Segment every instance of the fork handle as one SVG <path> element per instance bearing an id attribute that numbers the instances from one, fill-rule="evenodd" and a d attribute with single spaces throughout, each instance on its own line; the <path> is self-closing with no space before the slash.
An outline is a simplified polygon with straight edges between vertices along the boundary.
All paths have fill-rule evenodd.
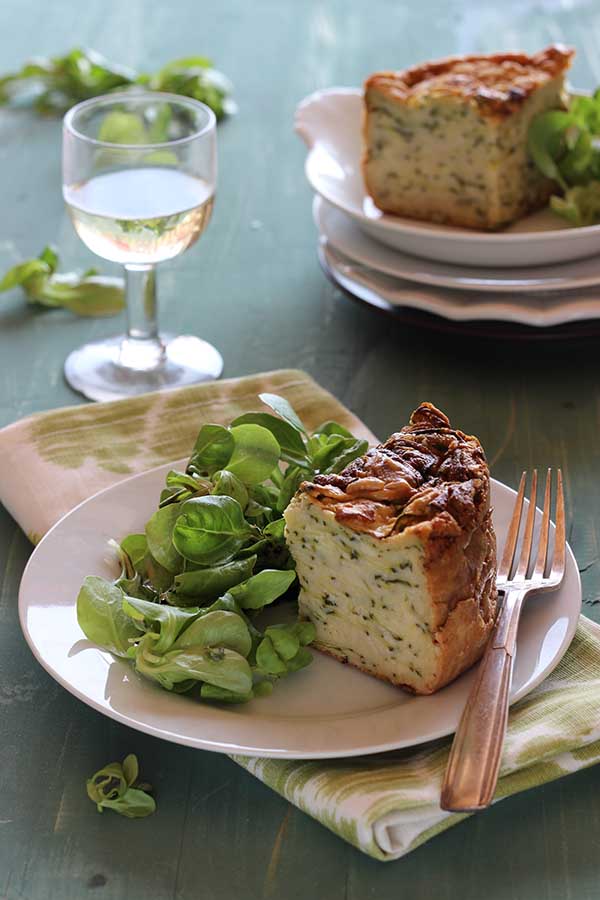
<path id="1" fill-rule="evenodd" d="M 451 749 L 441 793 L 441 808 L 450 811 L 475 811 L 488 807 L 492 802 L 497 782 L 508 716 L 509 696 L 517 628 L 524 592 L 508 591 L 467 700 Z"/>

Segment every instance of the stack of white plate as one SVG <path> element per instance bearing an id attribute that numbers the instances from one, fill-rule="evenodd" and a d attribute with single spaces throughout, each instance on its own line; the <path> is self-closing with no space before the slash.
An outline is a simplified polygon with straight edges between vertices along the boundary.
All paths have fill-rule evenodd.
<path id="1" fill-rule="evenodd" d="M 540 329 L 591 319 L 600 319 L 600 225 L 578 228 L 570 227 L 548 209 L 532 214 L 497 234 L 429 223 L 383 214 L 365 193 L 360 167 L 362 95 L 359 89 L 336 88 L 312 94 L 299 105 L 296 116 L 296 129 L 309 148 L 305 174 L 316 193 L 313 209 L 319 236 L 321 262 L 341 288 L 371 305 L 389 309 L 411 308 L 460 322 L 494 321 L 515 323 Z"/>

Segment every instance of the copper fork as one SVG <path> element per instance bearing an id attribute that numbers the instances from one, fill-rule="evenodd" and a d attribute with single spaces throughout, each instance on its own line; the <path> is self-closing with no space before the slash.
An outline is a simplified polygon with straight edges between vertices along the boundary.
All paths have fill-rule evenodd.
<path id="1" fill-rule="evenodd" d="M 545 483 L 544 504 L 535 563 L 532 562 L 536 513 L 537 470 L 533 470 L 529 504 L 521 544 L 521 551 L 515 567 L 527 477 L 526 471 L 522 476 L 497 578 L 497 588 L 504 593 L 504 599 L 456 732 L 449 757 L 441 792 L 441 808 L 451 811 L 476 811 L 490 806 L 496 788 L 508 716 L 509 696 L 518 625 L 524 600 L 530 593 L 557 590 L 564 577 L 566 549 L 564 499 L 561 469 L 557 470 L 555 529 L 553 553 L 549 554 L 549 531 L 552 489 L 552 470 L 548 469 Z"/>

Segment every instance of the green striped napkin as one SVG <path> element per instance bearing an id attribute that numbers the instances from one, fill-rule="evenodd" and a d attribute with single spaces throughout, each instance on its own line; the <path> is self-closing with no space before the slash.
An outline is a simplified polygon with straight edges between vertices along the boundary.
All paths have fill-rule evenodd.
<path id="1" fill-rule="evenodd" d="M 258 393 L 265 390 L 285 395 L 311 427 L 333 418 L 371 441 L 375 439 L 362 424 L 332 396 L 301 371 L 286 370 L 108 403 L 73 407 L 32 416 L 0 430 L 0 498 L 34 543 L 64 514 L 97 491 L 131 475 L 187 455 L 203 421 L 226 422 L 244 412 L 256 409 Z M 450 741 L 445 739 L 423 746 L 378 756 L 326 761 L 288 761 L 234 757 L 235 761 L 287 799 L 364 852 L 380 860 L 396 859 L 463 818 L 439 810 L 439 793 Z M 573 643 L 557 669 L 542 685 L 512 708 L 497 800 L 552 780 L 600 761 L 600 627 L 582 617 Z"/>

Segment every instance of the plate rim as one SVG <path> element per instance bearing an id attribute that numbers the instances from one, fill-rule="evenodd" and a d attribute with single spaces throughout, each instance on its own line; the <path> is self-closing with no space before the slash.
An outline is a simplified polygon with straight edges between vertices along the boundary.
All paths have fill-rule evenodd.
<path id="1" fill-rule="evenodd" d="M 372 219 L 352 206 L 323 193 L 312 177 L 310 169 L 315 140 L 304 118 L 307 109 L 332 96 L 348 96 L 363 97 L 362 88 L 343 86 L 332 86 L 317 90 L 304 97 L 297 105 L 294 120 L 294 129 L 309 149 L 304 165 L 306 177 L 314 191 L 357 221 L 369 226 L 378 227 L 401 234 L 409 234 L 415 237 L 425 234 L 430 236 L 455 242 L 473 241 L 477 243 L 481 242 L 500 246 L 534 239 L 549 243 L 562 239 L 570 240 L 587 236 L 600 235 L 600 224 L 577 227 L 568 226 L 549 231 L 524 231 L 515 233 L 487 232 L 450 225 L 443 225 L 400 217 L 395 217 L 382 211 L 380 218 Z M 584 93 L 577 90 L 572 89 L 573 93 Z"/>
<path id="2" fill-rule="evenodd" d="M 418 257 L 399 248 L 394 249 L 365 233 L 351 216 L 321 193 L 315 192 L 312 205 L 313 220 L 320 236 L 324 236 L 331 247 L 344 256 L 389 277 L 438 288 L 477 293 L 510 293 L 523 294 L 556 293 L 600 286 L 600 261 L 597 275 L 568 277 L 550 276 L 539 278 L 531 277 L 510 282 L 509 273 L 515 269 L 524 269 L 533 273 L 537 271 L 550 268 L 561 269 L 567 266 L 590 262 L 595 257 L 585 257 L 562 263 L 528 267 L 520 266 L 499 268 L 507 273 L 507 277 L 493 279 L 489 277 L 478 280 L 473 276 L 436 275 L 427 271 L 425 263 L 443 264 L 431 259 Z M 336 215 L 347 216 L 350 220 L 350 226 L 357 229 L 363 239 L 373 243 L 377 249 L 396 256 L 413 258 L 422 265 L 422 272 L 398 275 L 391 267 L 384 269 L 353 256 L 339 246 L 329 228 L 327 233 L 321 227 L 330 211 Z M 476 268 L 460 264 L 453 265 L 449 263 L 444 264 L 448 269 L 463 269 Z M 481 272 L 493 271 L 493 267 L 481 266 Z M 600 316 L 600 301 L 598 312 Z"/>
<path id="3" fill-rule="evenodd" d="M 528 329 L 532 335 L 544 336 L 550 329 L 600 320 L 600 307 L 596 310 L 576 311 L 577 304 L 589 306 L 598 302 L 594 299 L 577 298 L 574 302 L 561 307 L 562 312 L 555 310 L 533 310 L 524 305 L 511 304 L 506 298 L 507 292 L 500 293 L 502 300 L 494 303 L 487 294 L 479 301 L 474 300 L 464 314 L 456 314 L 460 308 L 446 295 L 439 300 L 445 305 L 443 311 L 437 303 L 435 309 L 414 302 L 394 303 L 384 295 L 385 286 L 363 281 L 357 276 L 340 271 L 337 257 L 345 255 L 329 244 L 326 237 L 322 237 L 318 249 L 319 259 L 333 275 L 336 286 L 364 302 L 364 292 L 369 292 L 393 310 L 409 309 L 437 317 L 455 325 L 468 327 L 482 323 L 491 327 L 495 324 L 519 326 Z M 449 290 L 436 285 L 422 285 L 407 280 L 407 292 L 412 288 L 413 294 L 427 287 L 440 292 Z M 473 310 L 484 302 L 487 308 L 474 314 Z M 393 279 L 393 276 L 375 272 L 375 276 Z M 506 307 L 515 314 L 507 315 Z M 403 289 L 400 282 L 397 290 Z"/>
<path id="4" fill-rule="evenodd" d="M 158 465 L 143 472 L 136 473 L 97 491 L 88 498 L 83 500 L 58 520 L 35 547 L 23 572 L 19 588 L 18 601 L 19 622 L 24 637 L 35 659 L 53 679 L 72 695 L 95 711 L 132 729 L 174 743 L 208 751 L 254 758 L 295 759 L 308 760 L 346 758 L 371 755 L 416 746 L 453 734 L 455 726 L 450 730 L 446 727 L 431 730 L 423 739 L 416 741 L 411 738 L 407 740 L 396 739 L 368 748 L 348 748 L 334 751 L 298 751 L 275 748 L 269 750 L 227 745 L 222 741 L 195 738 L 173 732 L 166 732 L 165 728 L 135 719 L 113 707 L 109 709 L 99 703 L 54 669 L 50 662 L 45 659 L 29 631 L 26 620 L 26 613 L 29 607 L 25 599 L 25 589 L 29 570 L 34 566 L 37 552 L 44 542 L 78 510 L 119 486 L 153 475 L 185 462 L 187 458 Z M 574 611 L 567 617 L 567 627 L 561 644 L 550 663 L 531 680 L 510 696 L 509 705 L 513 705 L 536 688 L 556 667 L 566 652 L 574 636 L 581 612 L 581 578 L 574 553 L 567 542 L 567 557 L 575 573 L 578 602 L 576 615 Z M 497 479 L 491 478 L 492 482 L 516 496 L 515 490 Z M 113 660 L 119 659 L 97 647 L 97 653 L 108 655 Z"/>

